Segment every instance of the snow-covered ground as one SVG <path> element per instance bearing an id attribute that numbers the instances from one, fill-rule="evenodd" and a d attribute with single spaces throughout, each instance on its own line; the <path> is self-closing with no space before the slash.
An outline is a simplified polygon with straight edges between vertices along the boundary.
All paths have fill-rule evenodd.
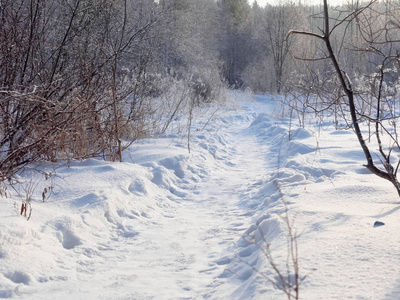
<path id="1" fill-rule="evenodd" d="M 12 189 L 10 198 L 0 200 L 0 298 L 39 299 L 286 299 L 285 295 L 265 278 L 277 279 L 261 248 L 250 241 L 268 241 L 275 262 L 286 276 L 287 240 L 287 227 L 279 216 L 288 209 L 289 218 L 299 236 L 298 243 L 301 282 L 300 299 L 400 299 L 400 202 L 396 192 L 389 183 L 371 174 L 363 166 L 364 158 L 352 131 L 336 131 L 328 123 L 321 125 L 310 119 L 304 129 L 297 127 L 287 119 L 277 117 L 278 104 L 269 96 L 252 96 L 236 93 L 230 103 L 219 109 L 209 123 L 209 114 L 199 119 L 192 130 L 189 154 L 186 138 L 171 137 L 138 141 L 124 152 L 124 163 L 114 163 L 93 159 L 58 167 L 54 188 L 55 194 L 45 202 L 41 202 L 41 193 L 46 182 L 39 183 L 32 199 L 32 218 L 28 221 L 20 215 L 20 208 L 26 192 L 22 191 L 20 198 Z M 384 226 L 374 227 L 375 221 L 385 222 Z"/>

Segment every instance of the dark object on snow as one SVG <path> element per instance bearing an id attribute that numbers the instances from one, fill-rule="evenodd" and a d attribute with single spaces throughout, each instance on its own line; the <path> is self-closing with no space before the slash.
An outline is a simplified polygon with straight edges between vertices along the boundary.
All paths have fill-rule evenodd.
<path id="1" fill-rule="evenodd" d="M 374 227 L 379 227 L 385 225 L 385 223 L 378 221 L 376 221 L 373 226 Z"/>

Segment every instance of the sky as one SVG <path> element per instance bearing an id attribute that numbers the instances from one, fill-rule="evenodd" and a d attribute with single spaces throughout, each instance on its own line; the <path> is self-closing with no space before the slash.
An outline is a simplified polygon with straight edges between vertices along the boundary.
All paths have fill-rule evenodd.
<path id="1" fill-rule="evenodd" d="M 259 6 L 263 7 L 267 4 L 275 4 L 280 2 L 284 2 L 286 0 L 255 0 L 258 4 Z M 318 4 L 322 3 L 322 0 L 300 0 L 303 3 L 311 3 Z M 336 4 L 347 1 L 345 0 L 328 0 L 328 3 Z M 249 0 L 249 4 L 253 4 L 254 0 Z M 300 1 L 298 0 L 294 0 L 295 2 Z"/>
<path id="2" fill-rule="evenodd" d="M 285 0 L 249 0 L 250 5 L 251 3 L 252 5 L 254 1 L 256 1 L 257 2 L 259 6 L 263 7 L 267 4 L 275 4 L 280 2 L 284 2 Z M 321 1 L 319 0 L 307 0 L 313 2 L 313 1 L 318 2 L 316 1 Z"/>
<path id="3" fill-rule="evenodd" d="M 264 7 L 267 3 L 271 3 L 273 1 L 269 0 L 257 0 L 255 1 L 259 4 L 257 5 Z M 250 0 L 250 2 L 249 0 L 250 4 L 254 3 Z"/>

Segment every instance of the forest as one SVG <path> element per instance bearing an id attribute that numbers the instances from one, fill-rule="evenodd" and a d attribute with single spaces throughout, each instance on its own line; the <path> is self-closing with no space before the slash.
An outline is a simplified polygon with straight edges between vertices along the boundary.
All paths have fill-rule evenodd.
<path id="1" fill-rule="evenodd" d="M 399 73 L 400 11 L 396 1 L 352 1 L 340 6 L 307 5 L 300 2 L 282 1 L 278 4 L 261 7 L 255 2 L 251 5 L 245 0 L 115 0 L 0 0 L 0 183 L 12 182 L 15 174 L 29 164 L 41 161 L 51 162 L 98 157 L 113 161 L 121 161 L 123 150 L 137 139 L 164 135 L 173 120 L 182 115 L 188 116 L 188 128 L 193 108 L 222 100 L 227 89 L 249 90 L 254 93 L 284 95 L 286 103 L 301 124 L 305 113 L 313 113 L 318 117 L 324 114 L 331 114 L 353 126 L 354 120 L 349 119 L 346 91 L 351 91 L 356 105 L 356 119 L 370 123 L 369 140 L 375 133 L 389 179 L 399 188 L 397 180 L 393 179 L 398 167 L 391 167 L 390 155 L 392 148 L 383 149 L 379 132 L 388 134 L 391 146 L 397 145 L 396 121 L 398 114 Z M 326 37 L 331 49 L 326 48 Z"/>

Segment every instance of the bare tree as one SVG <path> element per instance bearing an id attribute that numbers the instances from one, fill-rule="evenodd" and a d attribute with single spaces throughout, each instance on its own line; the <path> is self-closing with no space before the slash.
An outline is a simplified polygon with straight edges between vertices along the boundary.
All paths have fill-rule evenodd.
<path id="1" fill-rule="evenodd" d="M 347 100 L 347 104 L 351 118 L 351 126 L 354 130 L 360 145 L 367 161 L 366 167 L 374 174 L 391 182 L 394 186 L 400 196 L 400 185 L 397 179 L 397 173 L 400 162 L 394 167 L 391 161 L 392 148 L 400 146 L 396 137 L 385 127 L 383 122 L 388 120 L 386 112 L 382 107 L 385 70 L 388 61 L 394 58 L 398 59 L 398 52 L 396 57 L 388 49 L 393 49 L 395 43 L 399 42 L 394 35 L 390 34 L 396 25 L 394 19 L 385 14 L 377 13 L 376 1 L 373 0 L 366 4 L 350 11 L 339 11 L 339 16 L 331 19 L 327 0 L 324 0 L 322 16 L 323 24 L 323 29 L 320 29 L 321 33 L 310 32 L 298 30 L 290 30 L 289 35 L 299 35 L 314 38 L 320 40 L 324 46 L 324 56 L 317 58 L 302 59 L 308 61 L 329 60 L 332 68 L 337 80 L 332 83 L 340 87 L 339 92 L 339 98 L 344 96 Z M 378 70 L 377 81 L 377 87 L 374 85 L 376 105 L 375 109 L 369 111 L 376 114 L 374 116 L 364 114 L 361 106 L 356 103 L 363 100 L 362 93 L 350 78 L 351 76 L 344 66 L 340 63 L 341 51 L 345 46 L 345 33 L 352 22 L 356 22 L 360 35 L 367 46 L 363 49 L 355 47 L 349 50 L 367 54 L 374 52 L 380 53 L 381 61 L 374 61 L 374 67 Z M 378 168 L 374 161 L 370 150 L 360 128 L 360 122 L 364 119 L 373 120 L 376 124 L 374 133 L 376 138 L 380 156 L 379 159 L 385 169 Z M 389 149 L 384 148 L 382 144 L 381 133 L 381 129 L 388 134 L 392 142 Z M 340 28 L 345 28 L 341 33 L 339 41 L 335 50 L 333 46 L 332 40 L 337 38 L 336 34 Z M 374 14 L 374 17 L 379 19 L 379 24 L 372 24 L 374 19 L 368 18 L 368 14 Z M 331 21 L 335 22 L 333 26 L 329 25 Z M 371 58 L 371 55 L 365 57 Z M 383 111 L 385 116 L 381 115 Z M 382 19 L 383 15 L 386 19 Z"/>
<path id="2" fill-rule="evenodd" d="M 273 67 L 275 75 L 275 84 L 277 93 L 280 94 L 284 83 L 284 77 L 285 65 L 293 39 L 287 39 L 286 37 L 289 30 L 300 23 L 302 18 L 301 19 L 302 12 L 300 8 L 293 3 L 281 3 L 278 5 L 268 6 L 264 15 L 265 21 L 261 23 L 264 24 L 264 31 L 265 31 L 269 42 L 268 44 L 271 54 L 273 63 Z"/>

